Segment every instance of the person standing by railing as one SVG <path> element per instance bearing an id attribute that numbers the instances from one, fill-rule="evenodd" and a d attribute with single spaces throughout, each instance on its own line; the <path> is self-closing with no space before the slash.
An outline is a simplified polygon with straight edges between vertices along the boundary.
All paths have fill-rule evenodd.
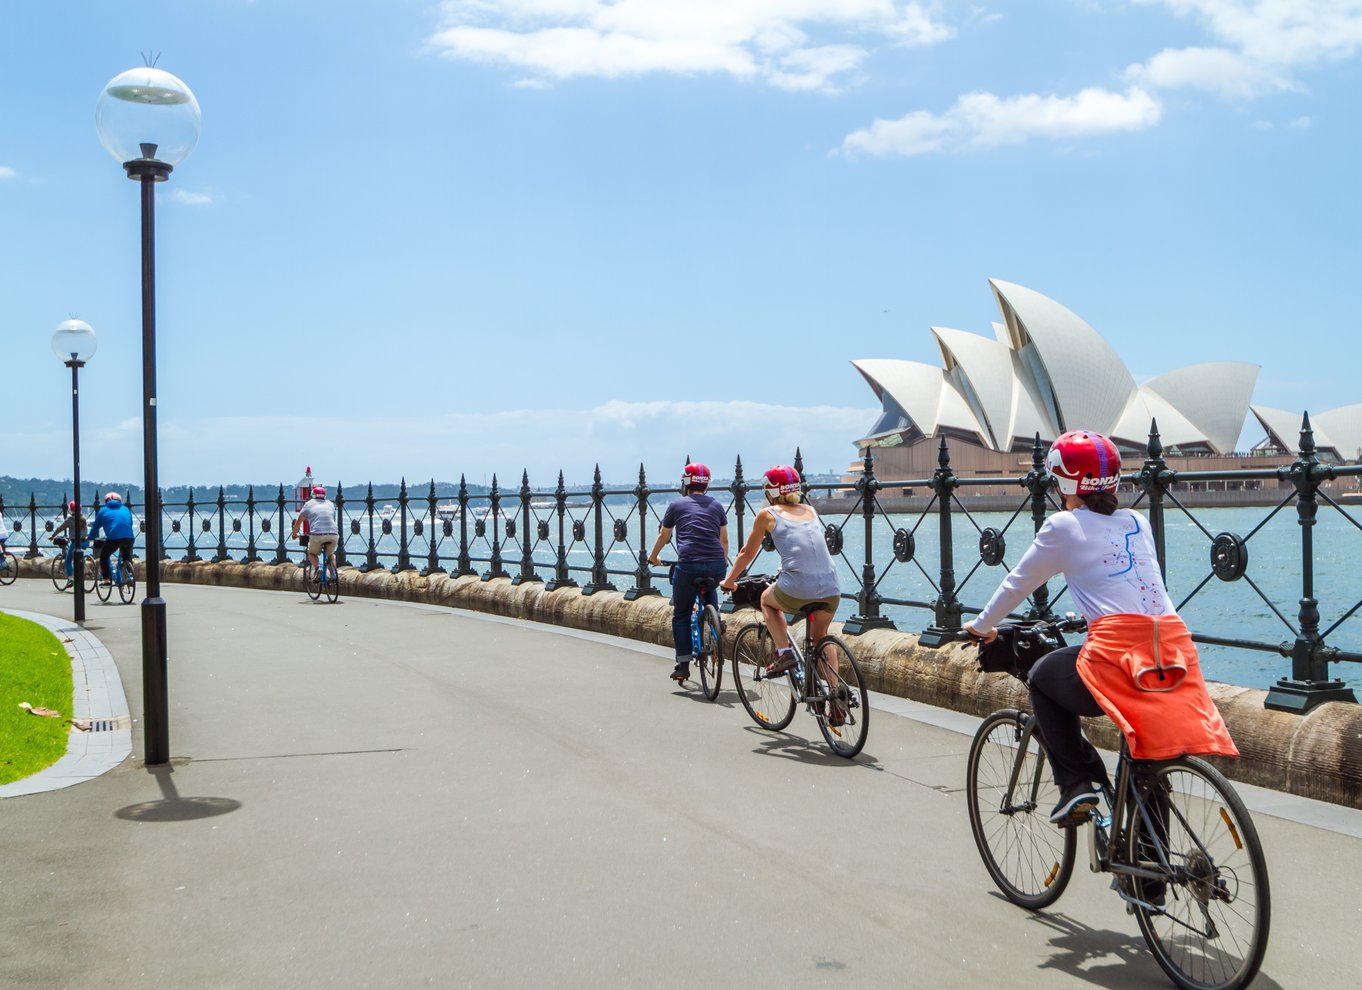
<path id="1" fill-rule="evenodd" d="M 693 647 L 690 623 L 693 604 L 696 598 L 696 580 L 702 578 L 712 578 L 710 590 L 705 593 L 705 604 L 718 605 L 717 583 L 723 577 L 728 558 L 727 515 L 718 501 L 706 494 L 711 478 L 710 470 L 703 463 L 686 464 L 681 482 L 682 497 L 670 503 L 665 511 L 657 538 L 648 559 L 654 566 L 662 564 L 658 555 L 676 534 L 677 560 L 672 579 L 673 635 L 677 665 L 670 676 L 679 682 L 688 679 Z"/>

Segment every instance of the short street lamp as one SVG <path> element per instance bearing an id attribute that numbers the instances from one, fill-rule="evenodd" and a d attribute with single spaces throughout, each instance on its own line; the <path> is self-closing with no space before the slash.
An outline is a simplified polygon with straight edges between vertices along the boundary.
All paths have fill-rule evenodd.
<path id="1" fill-rule="evenodd" d="M 96 106 L 96 125 L 102 144 L 141 188 L 141 214 L 144 500 L 146 559 L 146 594 L 141 607 L 144 709 L 145 763 L 150 766 L 169 763 L 166 627 L 165 601 L 160 597 L 161 529 L 162 509 L 158 484 L 155 349 L 155 244 L 154 185 L 167 180 L 172 170 L 193 150 L 200 132 L 200 110 L 193 94 L 179 78 L 149 65 L 120 73 L 105 86 Z"/>
<path id="2" fill-rule="evenodd" d="M 72 417 L 74 509 L 74 518 L 68 535 L 74 579 L 74 620 L 82 623 L 85 619 L 84 580 L 84 554 L 81 543 L 85 535 L 79 521 L 84 506 L 81 497 L 79 423 L 78 372 L 93 356 L 97 348 L 96 334 L 88 324 L 78 319 L 72 319 L 59 323 L 52 336 L 52 349 L 57 358 L 71 369 L 72 387 Z"/>

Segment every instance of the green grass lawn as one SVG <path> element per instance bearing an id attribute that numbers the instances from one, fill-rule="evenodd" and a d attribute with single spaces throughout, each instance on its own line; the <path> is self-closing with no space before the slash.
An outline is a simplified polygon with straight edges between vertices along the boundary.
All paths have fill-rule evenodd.
<path id="1" fill-rule="evenodd" d="M 0 784 L 6 784 L 29 776 L 51 765 L 63 756 L 66 750 L 73 696 L 73 687 L 70 656 L 54 634 L 39 625 L 0 613 Z M 18 706 L 22 701 L 61 712 L 62 718 L 37 717 Z"/>

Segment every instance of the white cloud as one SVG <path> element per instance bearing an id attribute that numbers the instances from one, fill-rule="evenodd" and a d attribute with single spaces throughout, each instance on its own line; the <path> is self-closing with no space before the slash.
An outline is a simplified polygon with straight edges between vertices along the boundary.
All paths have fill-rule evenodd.
<path id="1" fill-rule="evenodd" d="M 1126 78 L 1134 83 L 1156 89 L 1196 88 L 1214 92 L 1229 98 L 1247 99 L 1271 92 L 1298 89 L 1298 85 L 1281 71 L 1244 55 L 1224 48 L 1194 48 L 1166 49 L 1142 65 L 1133 65 L 1126 70 Z"/>
<path id="2" fill-rule="evenodd" d="M 1162 109 L 1158 99 L 1135 86 L 1122 94 L 1092 87 L 1069 97 L 1033 94 L 1003 98 L 984 91 L 965 95 L 940 116 L 923 111 L 913 112 L 897 120 L 876 120 L 871 126 L 848 135 L 841 147 L 842 153 L 854 156 L 906 156 L 1022 143 L 1033 138 L 1061 140 L 1149 128 L 1159 121 Z"/>
<path id="3" fill-rule="evenodd" d="M 1197 88 L 1213 90 L 1226 97 L 1242 99 L 1300 86 L 1291 76 L 1291 70 L 1348 58 L 1362 49 L 1362 0 L 1139 0 L 1145 4 L 1162 6 L 1199 23 L 1221 46 L 1209 48 L 1166 49 L 1144 64 L 1130 67 L 1126 76 L 1143 84 L 1163 88 Z"/>
<path id="4" fill-rule="evenodd" d="M 585 76 L 612 78 L 653 72 L 726 74 L 741 79 L 758 79 L 787 90 L 831 89 L 852 75 L 870 54 L 859 39 L 878 36 L 888 44 L 911 46 L 935 44 L 953 37 L 955 30 L 935 16 L 936 5 L 898 0 L 645 0 L 447 0 L 441 6 L 441 29 L 428 40 L 431 47 L 445 57 L 503 65 L 529 73 L 528 84 Z"/>
<path id="5" fill-rule="evenodd" d="M 739 455 L 748 474 L 792 460 L 798 447 L 810 471 L 844 470 L 856 454 L 853 443 L 876 418 L 878 408 L 792 407 L 742 401 L 644 402 L 609 401 L 590 409 L 528 410 L 400 416 L 243 416 L 183 418 L 162 410 L 159 425 L 159 461 L 162 484 L 214 484 L 235 481 L 293 481 L 309 463 L 320 476 L 350 485 L 373 480 L 457 480 L 461 473 L 479 483 L 495 474 L 504 484 L 518 484 L 524 470 L 534 486 L 555 484 L 560 469 L 569 483 L 589 482 L 598 463 L 606 480 L 633 483 L 643 463 L 650 476 L 672 481 L 687 455 L 703 461 L 720 474 L 727 475 Z M 82 474 L 105 480 L 134 480 L 127 466 L 141 464 L 141 420 L 128 420 L 94 429 L 82 458 Z M 7 474 L 58 477 L 69 476 L 69 464 L 60 457 L 64 442 L 69 448 L 69 424 L 53 421 L 17 434 L 6 448 Z"/>
<path id="6" fill-rule="evenodd" d="M 17 172 L 12 168 L 4 166 L 0 166 L 0 180 L 7 179 L 11 179 L 17 177 Z"/>
<path id="7" fill-rule="evenodd" d="M 169 193 L 171 201 L 181 205 L 192 206 L 210 206 L 216 202 L 215 197 L 207 193 L 192 192 L 176 188 Z"/>

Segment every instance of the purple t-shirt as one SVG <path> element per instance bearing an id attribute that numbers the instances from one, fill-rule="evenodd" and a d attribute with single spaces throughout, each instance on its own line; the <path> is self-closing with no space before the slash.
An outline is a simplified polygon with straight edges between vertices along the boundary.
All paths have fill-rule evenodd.
<path id="1" fill-rule="evenodd" d="M 720 531 L 727 523 L 725 511 L 717 500 L 705 494 L 690 494 L 670 503 L 663 516 L 662 525 L 673 530 L 678 561 L 725 561 L 725 555 L 719 537 Z"/>

